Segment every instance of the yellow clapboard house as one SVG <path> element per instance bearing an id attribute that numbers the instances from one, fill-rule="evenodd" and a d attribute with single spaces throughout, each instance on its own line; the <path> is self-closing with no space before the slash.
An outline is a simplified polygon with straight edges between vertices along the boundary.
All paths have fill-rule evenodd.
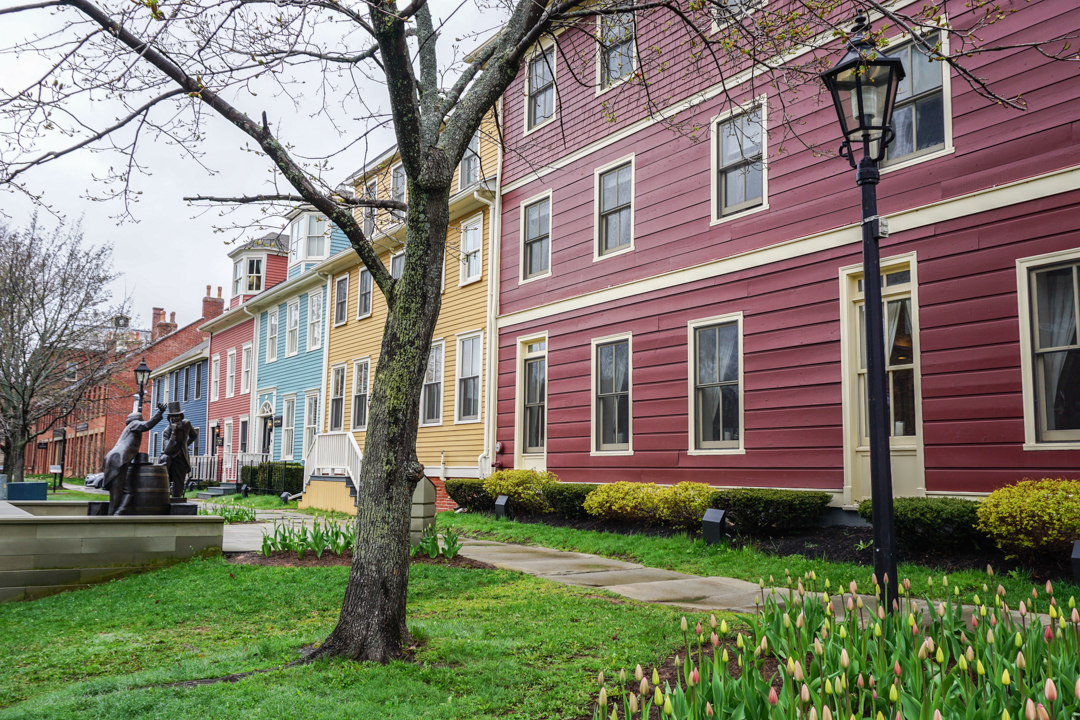
<path id="1" fill-rule="evenodd" d="M 442 487 L 446 478 L 480 478 L 488 473 L 492 456 L 489 415 L 493 413 L 493 371 L 487 359 L 497 351 L 493 320 L 497 310 L 498 272 L 497 182 L 500 158 L 497 123 L 489 116 L 475 137 L 455 174 L 449 202 L 450 224 L 447 234 L 442 307 L 433 337 L 422 397 L 416 454 L 436 488 L 438 510 L 453 507 Z M 378 361 L 386 315 L 385 299 L 352 249 L 329 258 L 316 269 L 328 279 L 327 343 L 321 413 L 316 437 L 305 460 L 305 491 L 299 506 L 355 513 L 354 490 L 346 478 L 357 478 L 364 448 L 368 403 Z M 404 171 L 393 148 L 348 179 L 356 195 L 407 201 Z M 391 211 L 362 210 L 355 212 L 387 268 L 397 277 L 404 262 L 404 228 L 400 217 Z"/>

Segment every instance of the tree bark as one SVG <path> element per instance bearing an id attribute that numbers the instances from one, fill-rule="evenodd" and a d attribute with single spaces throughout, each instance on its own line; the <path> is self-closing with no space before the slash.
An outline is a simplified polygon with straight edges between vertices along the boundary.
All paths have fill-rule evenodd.
<path id="1" fill-rule="evenodd" d="M 406 268 L 387 297 L 388 311 L 376 373 L 361 471 L 358 480 L 357 533 L 349 579 L 337 627 L 309 659 L 339 656 L 364 661 L 384 662 L 401 656 L 403 645 L 411 639 L 406 626 L 406 597 L 409 571 L 411 506 L 413 492 L 425 473 L 415 454 L 422 386 L 417 380 L 425 374 L 433 331 L 440 313 L 443 265 L 448 217 L 449 182 L 444 187 L 426 191 L 409 182 L 409 207 L 406 218 Z"/>
<path id="2" fill-rule="evenodd" d="M 4 471 L 8 476 L 8 482 L 21 482 L 24 480 L 25 466 L 25 449 L 28 441 L 23 437 L 19 437 L 16 433 L 17 436 L 10 438 L 4 449 L 5 453 L 5 464 Z"/>

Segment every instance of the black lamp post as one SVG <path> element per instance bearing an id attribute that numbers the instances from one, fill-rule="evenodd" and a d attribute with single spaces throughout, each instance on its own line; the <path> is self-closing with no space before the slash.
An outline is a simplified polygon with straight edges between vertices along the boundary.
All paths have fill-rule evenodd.
<path id="1" fill-rule="evenodd" d="M 143 358 L 135 370 L 135 375 L 138 388 L 138 412 L 142 412 L 144 401 L 144 393 L 145 387 L 149 379 L 151 371 L 145 362 L 145 358 Z"/>
<path id="2" fill-rule="evenodd" d="M 880 178 L 878 166 L 894 136 L 891 119 L 898 84 L 906 76 L 901 60 L 881 54 L 869 38 L 870 27 L 864 16 L 857 16 L 846 55 L 831 69 L 820 75 L 832 96 L 844 136 L 840 152 L 857 171 L 856 180 L 862 195 L 863 278 L 866 328 L 870 459 L 875 574 L 882 587 L 881 599 L 890 611 L 897 596 L 896 543 L 894 526 L 885 345 L 878 240 L 882 235 L 882 225 L 877 213 L 876 186 Z M 861 144 L 862 156 L 856 164 L 855 154 Z"/>

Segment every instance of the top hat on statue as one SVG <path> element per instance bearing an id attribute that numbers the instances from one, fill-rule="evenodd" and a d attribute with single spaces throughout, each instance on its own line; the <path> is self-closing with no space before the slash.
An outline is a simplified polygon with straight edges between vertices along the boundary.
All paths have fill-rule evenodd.
<path id="1" fill-rule="evenodd" d="M 167 408 L 166 417 L 170 416 L 183 415 L 180 402 L 174 401 L 169 401 Z"/>

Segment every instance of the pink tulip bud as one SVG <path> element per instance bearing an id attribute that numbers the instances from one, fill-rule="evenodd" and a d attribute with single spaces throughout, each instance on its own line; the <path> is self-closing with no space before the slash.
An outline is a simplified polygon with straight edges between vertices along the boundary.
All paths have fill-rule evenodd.
<path id="1" fill-rule="evenodd" d="M 849 585 L 849 590 L 852 595 L 858 594 L 857 593 L 857 586 L 856 581 L 852 580 Z"/>
<path id="2" fill-rule="evenodd" d="M 934 713 L 933 720 L 943 720 L 943 717 L 940 710 L 936 709 Z"/>
<path id="3" fill-rule="evenodd" d="M 1018 611 L 1021 617 L 1026 616 L 1027 612 L 1027 609 L 1024 601 L 1022 599 L 1019 604 Z"/>
<path id="4" fill-rule="evenodd" d="M 692 671 L 690 677 L 690 685 L 694 686 L 700 683 L 700 674 L 696 666 Z"/>
<path id="5" fill-rule="evenodd" d="M 696 634 L 701 635 L 703 632 L 702 626 L 700 622 L 697 622 L 695 630 Z"/>
<path id="6" fill-rule="evenodd" d="M 913 636 L 918 636 L 919 632 L 919 628 L 918 625 L 913 625 L 911 629 L 912 631 Z"/>
<path id="7" fill-rule="evenodd" d="M 812 706 L 811 707 L 808 714 L 808 720 L 818 720 L 818 716 L 817 712 L 816 707 Z"/>
<path id="8" fill-rule="evenodd" d="M 713 706 L 712 708 L 711 703 L 707 702 L 706 707 L 706 716 L 709 717 L 713 717 L 715 713 L 714 714 Z"/>
<path id="9" fill-rule="evenodd" d="M 902 583 L 905 590 L 905 591 L 910 590 L 911 586 L 911 581 L 907 578 L 905 578 Z"/>
<path id="10" fill-rule="evenodd" d="M 711 634 L 710 641 L 711 645 L 716 648 L 720 645 L 718 634 L 714 632 Z"/>
<path id="11" fill-rule="evenodd" d="M 868 684 L 871 688 L 875 687 L 876 683 L 875 679 L 873 675 L 870 675 L 869 678 Z"/>
<path id="12" fill-rule="evenodd" d="M 1033 588 L 1031 594 L 1033 599 L 1037 599 L 1038 596 L 1037 589 Z"/>
<path id="13" fill-rule="evenodd" d="M 1043 704 L 1039 703 L 1037 706 L 1036 720 L 1050 720 L 1048 712 Z"/>
<path id="14" fill-rule="evenodd" d="M 864 678 L 862 673 L 860 673 L 857 678 L 856 684 L 858 688 L 862 689 L 865 687 L 865 683 Z M 1078 680 L 1078 685 L 1080 685 L 1080 680 Z"/>
<path id="15" fill-rule="evenodd" d="M 1074 687 L 1074 694 L 1078 701 L 1080 698 L 1080 677 L 1078 677 L 1076 683 Z"/>
<path id="16" fill-rule="evenodd" d="M 1045 588 L 1048 595 L 1052 595 L 1053 593 L 1053 588 L 1052 584 L 1050 580 L 1047 580 Z"/>
<path id="17" fill-rule="evenodd" d="M 806 684 L 803 684 L 800 693 L 800 698 L 803 703 L 808 703 L 810 700 L 810 695 L 808 687 Z"/>
<path id="18" fill-rule="evenodd" d="M 898 661 L 897 660 L 894 666 L 894 673 L 897 678 L 901 677 L 902 673 L 902 669 Z"/>
<path id="19" fill-rule="evenodd" d="M 1053 679 L 1047 678 L 1044 688 L 1044 694 L 1049 703 L 1053 703 L 1057 698 L 1058 693 L 1055 685 Z"/>
<path id="20" fill-rule="evenodd" d="M 978 628 L 978 620 L 976 616 L 972 614 L 971 623 L 972 629 L 974 630 Z"/>
<path id="21" fill-rule="evenodd" d="M 1003 585 L 999 584 L 997 590 L 997 594 L 1002 597 L 1006 596 L 1006 591 Z"/>
<path id="22" fill-rule="evenodd" d="M 1047 625 L 1044 631 L 1044 640 L 1048 643 L 1052 641 L 1053 637 L 1053 632 L 1051 626 Z"/>
<path id="23" fill-rule="evenodd" d="M 1036 720 L 1036 708 L 1034 703 L 1031 698 L 1028 698 L 1026 702 L 1025 709 L 1025 720 Z"/>
<path id="24" fill-rule="evenodd" d="M 716 628 L 718 623 L 717 622 L 715 615 L 710 615 L 710 627 L 714 629 Z"/>
<path id="25" fill-rule="evenodd" d="M 770 705 L 774 706 L 778 705 L 779 699 L 775 687 L 771 687 L 769 692 L 768 701 Z"/>
<path id="26" fill-rule="evenodd" d="M 990 614 L 989 622 L 991 627 L 996 627 L 997 622 L 996 620 L 996 616 L 992 614 L 991 616 Z"/>
<path id="27" fill-rule="evenodd" d="M 876 586 L 878 583 L 876 573 L 872 573 L 871 578 L 871 584 Z"/>
<path id="28" fill-rule="evenodd" d="M 877 615 L 879 620 L 884 620 L 885 616 L 885 611 L 883 607 L 879 606 L 877 609 Z"/>

